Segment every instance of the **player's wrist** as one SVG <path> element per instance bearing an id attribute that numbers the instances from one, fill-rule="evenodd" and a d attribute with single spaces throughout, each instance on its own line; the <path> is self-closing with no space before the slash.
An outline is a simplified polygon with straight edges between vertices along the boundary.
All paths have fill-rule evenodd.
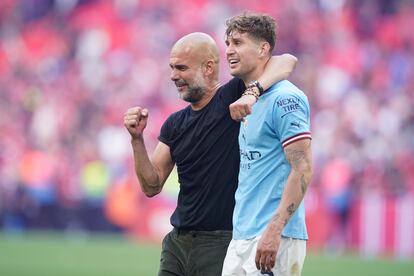
<path id="1" fill-rule="evenodd" d="M 258 91 L 256 87 L 256 89 L 251 87 L 248 87 L 244 92 L 242 95 L 242 97 L 245 96 L 251 96 L 255 97 L 256 101 L 257 101 L 260 95 L 259 91 Z"/>
<path id="2" fill-rule="evenodd" d="M 260 95 L 264 94 L 264 89 L 263 87 L 258 80 L 257 80 L 250 82 L 247 86 L 247 87 L 252 89 L 257 90 L 259 96 L 262 96 Z"/>
<path id="3" fill-rule="evenodd" d="M 276 221 L 271 221 L 268 226 L 267 232 L 271 232 L 273 236 L 274 235 L 281 235 L 282 232 L 285 225 Z"/>
<path id="4" fill-rule="evenodd" d="M 283 218 L 282 218 L 279 216 L 278 218 L 274 219 L 273 218 L 270 222 L 270 226 L 275 229 L 279 230 L 281 232 L 284 227 L 287 223 L 287 220 Z"/>

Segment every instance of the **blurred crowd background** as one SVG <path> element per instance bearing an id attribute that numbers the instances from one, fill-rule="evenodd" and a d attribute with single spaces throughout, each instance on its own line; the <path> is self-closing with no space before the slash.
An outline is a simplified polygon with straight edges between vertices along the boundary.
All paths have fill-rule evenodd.
<path id="1" fill-rule="evenodd" d="M 275 54 L 290 53 L 298 57 L 298 66 L 290 79 L 307 94 L 311 104 L 314 165 L 314 178 L 306 197 L 307 217 L 310 235 L 310 247 L 316 250 L 352 250 L 369 255 L 414 256 L 414 10 L 414 2 L 409 0 L 275 0 L 269 1 L 222 0 L 0 0 L 0 231 L 17 234 L 33 229 L 51 229 L 71 233 L 105 231 L 128 233 L 143 239 L 159 240 L 170 227 L 169 218 L 175 205 L 178 185 L 175 173 L 169 180 L 163 193 L 152 199 L 145 198 L 134 175 L 132 153 L 128 134 L 123 125 L 123 114 L 130 106 L 141 105 L 150 110 L 149 124 L 146 131 L 146 141 L 151 152 L 155 146 L 161 125 L 170 113 L 186 105 L 178 97 L 171 80 L 168 62 L 170 48 L 177 39 L 190 32 L 202 31 L 214 36 L 221 49 L 221 79 L 223 83 L 230 79 L 224 55 L 224 32 L 226 19 L 245 10 L 264 12 L 274 17 L 278 24 Z"/>

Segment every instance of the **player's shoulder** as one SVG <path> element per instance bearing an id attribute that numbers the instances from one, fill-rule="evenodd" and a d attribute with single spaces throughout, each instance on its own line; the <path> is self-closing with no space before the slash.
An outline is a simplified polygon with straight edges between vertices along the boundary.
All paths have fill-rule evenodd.
<path id="1" fill-rule="evenodd" d="M 305 93 L 299 88 L 288 80 L 282 80 L 284 81 L 280 81 L 272 86 L 269 90 L 270 93 L 274 95 L 275 99 L 279 100 L 293 97 L 301 99 L 307 101 L 307 97 Z"/>
<path id="2" fill-rule="evenodd" d="M 270 90 L 274 93 L 275 92 L 279 95 L 301 94 L 304 94 L 301 89 L 300 89 L 295 85 L 291 82 L 287 80 L 284 80 L 280 81 L 271 86 Z"/>

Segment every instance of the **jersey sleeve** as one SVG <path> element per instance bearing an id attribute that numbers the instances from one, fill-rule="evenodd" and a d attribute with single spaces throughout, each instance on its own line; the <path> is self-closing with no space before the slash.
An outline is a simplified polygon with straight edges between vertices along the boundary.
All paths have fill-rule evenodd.
<path id="1" fill-rule="evenodd" d="M 221 98 L 225 105 L 229 105 L 239 99 L 245 90 L 246 88 L 244 83 L 242 80 L 237 78 L 234 78 L 222 86 L 219 92 Z"/>
<path id="2" fill-rule="evenodd" d="M 158 136 L 158 140 L 163 143 L 171 147 L 171 142 L 173 138 L 173 115 L 175 114 L 173 114 L 168 117 L 168 118 L 163 124 L 160 131 L 160 135 Z"/>
<path id="3" fill-rule="evenodd" d="M 311 139 L 310 120 L 310 110 L 308 101 L 306 95 L 299 95 L 296 93 L 288 93 L 281 93 L 276 99 L 273 110 L 274 114 L 273 115 L 274 122 L 273 123 L 277 133 L 278 133 L 283 148 L 292 143 L 304 139 Z"/>

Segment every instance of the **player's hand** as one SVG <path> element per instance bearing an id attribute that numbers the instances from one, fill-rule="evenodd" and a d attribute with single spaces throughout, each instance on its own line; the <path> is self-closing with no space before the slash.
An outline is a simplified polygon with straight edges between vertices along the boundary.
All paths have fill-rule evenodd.
<path id="1" fill-rule="evenodd" d="M 256 103 L 256 98 L 252 95 L 244 95 L 236 101 L 229 106 L 230 112 L 230 114 L 233 120 L 238 121 L 243 121 L 243 118 L 250 114 L 251 114 L 253 104 Z"/>
<path id="2" fill-rule="evenodd" d="M 255 261 L 257 269 L 263 273 L 267 272 L 271 272 L 272 268 L 275 266 L 276 258 L 280 243 L 281 239 L 281 235 L 274 225 L 270 224 L 269 225 L 258 242 L 256 253 Z"/>
<path id="3" fill-rule="evenodd" d="M 124 115 L 124 124 L 133 139 L 142 138 L 142 135 L 145 128 L 147 124 L 148 114 L 148 110 L 144 108 L 142 108 L 138 106 L 139 107 L 135 107 L 128 109 Z"/>

